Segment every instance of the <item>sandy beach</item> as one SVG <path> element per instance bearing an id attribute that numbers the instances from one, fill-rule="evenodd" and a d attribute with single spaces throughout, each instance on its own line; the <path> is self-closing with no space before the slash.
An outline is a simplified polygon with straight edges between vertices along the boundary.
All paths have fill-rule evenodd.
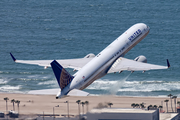
<path id="1" fill-rule="evenodd" d="M 83 102 L 87 101 L 89 102 L 88 109 L 89 111 L 94 108 L 100 103 L 105 103 L 109 102 L 113 103 L 112 108 L 132 108 L 130 104 L 135 103 L 141 104 L 140 103 L 144 102 L 146 107 L 150 105 L 155 105 L 159 106 L 159 105 L 163 104 L 163 110 L 167 110 L 165 101 L 164 100 L 168 99 L 169 100 L 168 105 L 169 112 L 171 112 L 171 103 L 169 98 L 167 97 L 133 97 L 113 96 L 97 96 L 77 97 L 67 97 L 60 99 L 55 99 L 55 95 L 40 95 L 20 94 L 14 94 L 4 93 L 0 93 L 0 111 L 5 112 L 6 108 L 6 103 L 4 99 L 6 97 L 10 98 L 9 99 L 8 104 L 8 110 L 13 110 L 13 105 L 11 102 L 12 99 L 19 100 L 20 102 L 19 109 L 19 113 L 22 114 L 44 114 L 53 114 L 53 106 L 55 114 L 67 114 L 67 103 L 65 103 L 65 101 L 69 101 L 69 114 L 74 115 L 78 115 L 78 105 L 75 101 L 80 100 Z M 16 102 L 15 105 L 15 111 L 18 111 L 18 108 Z M 87 110 L 87 109 L 85 104 L 84 109 L 85 114 Z M 172 100 L 173 109 L 174 107 L 174 100 Z M 178 100 L 179 102 L 180 98 L 177 98 L 177 102 Z M 82 105 L 81 107 L 81 114 L 82 112 Z"/>

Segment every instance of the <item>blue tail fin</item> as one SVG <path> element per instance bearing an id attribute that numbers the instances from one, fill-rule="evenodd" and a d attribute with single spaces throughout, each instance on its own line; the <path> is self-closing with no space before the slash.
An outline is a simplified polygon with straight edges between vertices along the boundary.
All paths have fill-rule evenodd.
<path id="1" fill-rule="evenodd" d="M 62 91 L 71 81 L 72 81 L 74 77 L 69 74 L 55 59 L 52 63 L 51 61 L 51 66 L 55 75 L 60 88 L 61 88 Z"/>

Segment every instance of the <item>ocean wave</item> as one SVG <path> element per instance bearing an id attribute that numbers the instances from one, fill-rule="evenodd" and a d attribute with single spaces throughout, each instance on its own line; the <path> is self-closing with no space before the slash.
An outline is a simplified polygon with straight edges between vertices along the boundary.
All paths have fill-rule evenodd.
<path id="1" fill-rule="evenodd" d="M 18 71 L 14 70 L 12 71 L 0 71 L 1 74 L 4 75 L 2 74 L 16 75 L 42 75 L 47 76 L 47 71 L 26 71 L 28 70 L 22 71 L 20 71 L 16 70 Z"/>
<path id="2" fill-rule="evenodd" d="M 114 84 L 118 81 L 114 81 L 104 80 L 96 80 L 98 81 L 94 81 L 93 83 L 100 84 Z"/>
<path id="3" fill-rule="evenodd" d="M 43 78 L 44 79 L 48 79 L 52 77 L 49 75 L 50 76 L 46 75 L 30 75 L 26 77 L 31 78 L 38 78 L 39 79 Z"/>
<path id="4" fill-rule="evenodd" d="M 170 91 L 180 90 L 180 82 L 178 81 L 170 81 L 172 82 L 166 81 L 134 81 L 123 81 L 115 80 L 111 81 L 106 79 L 107 80 L 101 80 L 103 79 L 95 81 L 92 85 L 85 89 L 96 90 L 106 90 L 111 92 L 109 93 L 116 94 L 118 92 L 153 92 Z"/>
<path id="5" fill-rule="evenodd" d="M 17 79 L 24 81 L 32 81 L 30 80 L 37 81 L 41 81 L 50 80 L 53 78 L 49 75 L 30 75 L 26 76 L 22 76 L 19 78 Z"/>
<path id="6" fill-rule="evenodd" d="M 19 89 L 21 89 L 21 85 L 15 86 L 6 85 L 1 87 L 0 86 L 0 91 L 3 92 L 14 92 L 12 93 L 16 92 L 20 92 Z"/>
<path id="7" fill-rule="evenodd" d="M 9 81 L 3 80 L 5 79 L 0 79 L 0 86 L 1 84 L 5 84 Z"/>
<path id="8" fill-rule="evenodd" d="M 39 82 L 38 85 L 53 85 L 58 84 L 56 80 L 51 80 L 53 81 L 49 81 Z"/>

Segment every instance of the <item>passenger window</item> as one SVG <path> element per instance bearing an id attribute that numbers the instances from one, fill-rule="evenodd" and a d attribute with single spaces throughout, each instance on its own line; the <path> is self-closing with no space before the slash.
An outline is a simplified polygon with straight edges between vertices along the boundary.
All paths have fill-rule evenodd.
<path id="1" fill-rule="evenodd" d="M 97 57 L 98 57 L 102 54 L 98 54 Z"/>

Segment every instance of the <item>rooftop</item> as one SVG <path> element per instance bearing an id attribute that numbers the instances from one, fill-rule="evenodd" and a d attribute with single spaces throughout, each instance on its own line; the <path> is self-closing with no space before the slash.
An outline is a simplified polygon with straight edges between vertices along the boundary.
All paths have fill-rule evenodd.
<path id="1" fill-rule="evenodd" d="M 111 113 L 153 113 L 157 110 L 149 110 L 142 109 L 138 108 L 140 109 L 135 108 L 137 109 L 133 109 L 127 108 L 129 109 L 123 108 L 104 108 L 102 109 L 93 109 L 89 112 L 92 113 L 108 113 L 106 112 Z"/>

